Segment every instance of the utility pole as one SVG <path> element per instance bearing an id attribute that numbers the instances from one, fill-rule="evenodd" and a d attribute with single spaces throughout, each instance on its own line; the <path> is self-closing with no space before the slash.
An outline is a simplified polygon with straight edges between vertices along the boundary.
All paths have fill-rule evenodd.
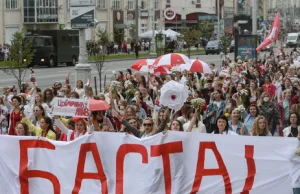
<path id="1" fill-rule="evenodd" d="M 217 0 L 217 5 L 218 19 L 218 32 L 217 39 L 220 39 L 220 0 Z"/>
<path id="2" fill-rule="evenodd" d="M 136 39 L 136 44 L 138 44 L 139 38 L 138 39 L 139 31 L 139 20 L 138 22 L 139 16 L 139 11 L 138 0 L 136 0 L 135 5 L 136 3 L 135 12 L 135 18 L 136 32 L 135 31 Z"/>
<path id="3" fill-rule="evenodd" d="M 257 34 L 257 0 L 253 0 L 252 3 L 253 1 L 252 16 L 252 34 L 255 35 Z"/>

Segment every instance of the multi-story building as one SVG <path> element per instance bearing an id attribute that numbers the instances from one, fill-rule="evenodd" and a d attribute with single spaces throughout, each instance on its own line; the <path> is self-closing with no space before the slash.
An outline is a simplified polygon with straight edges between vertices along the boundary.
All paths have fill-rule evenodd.
<path id="1" fill-rule="evenodd" d="M 9 44 L 13 33 L 20 30 L 35 29 L 57 29 L 70 28 L 70 0 L 0 0 L 0 44 L 7 43 Z M 196 26 L 200 16 L 208 15 L 217 16 L 217 0 L 138 0 L 139 15 L 138 16 L 139 23 L 138 28 L 139 34 L 153 28 L 160 29 L 165 29 L 170 28 L 177 31 L 185 27 Z M 124 30 L 126 39 L 129 38 L 129 28 L 131 24 L 135 24 L 135 16 L 136 0 L 96 0 L 95 13 L 95 17 L 99 22 L 97 28 L 107 29 L 108 33 L 112 34 L 114 27 Z M 228 14 L 232 14 L 232 10 L 234 5 L 233 0 L 220 0 L 220 9 L 221 15 L 228 17 Z M 176 12 L 176 17 L 172 20 L 166 20 L 164 17 L 164 10 L 169 7 L 173 8 Z M 95 28 L 86 29 L 86 40 L 95 38 Z M 223 10 L 223 6 L 225 1 L 225 7 Z"/>

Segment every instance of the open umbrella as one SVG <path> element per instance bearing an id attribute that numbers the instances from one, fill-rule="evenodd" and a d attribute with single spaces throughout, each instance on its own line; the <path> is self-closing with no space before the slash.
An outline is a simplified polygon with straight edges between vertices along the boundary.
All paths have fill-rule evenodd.
<path id="1" fill-rule="evenodd" d="M 186 70 L 191 72 L 208 73 L 212 73 L 212 71 L 207 63 L 204 62 L 200 60 L 196 59 L 192 59 L 191 61 L 192 63 L 187 64 L 183 64 L 179 66 L 179 68 L 181 71 Z"/>
<path id="2" fill-rule="evenodd" d="M 92 111 L 107 110 L 111 107 L 110 106 L 107 102 L 102 100 L 98 100 L 90 99 L 89 102 L 89 110 Z"/>
<path id="3" fill-rule="evenodd" d="M 153 59 L 143 59 L 136 61 L 130 68 L 138 71 L 145 72 L 149 72 L 149 68 L 150 70 L 149 66 L 151 66 L 155 60 Z"/>
<path id="4" fill-rule="evenodd" d="M 187 64 L 191 63 L 191 60 L 185 55 L 176 53 L 173 53 L 169 54 L 163 55 L 159 57 L 154 61 L 153 66 L 156 67 L 162 66 L 166 67 L 170 69 L 175 66 L 178 66 L 182 64 Z"/>

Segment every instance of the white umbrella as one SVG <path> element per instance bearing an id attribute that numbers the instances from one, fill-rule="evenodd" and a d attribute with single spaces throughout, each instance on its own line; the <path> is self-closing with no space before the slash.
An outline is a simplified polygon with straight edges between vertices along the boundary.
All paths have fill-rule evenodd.
<path id="1" fill-rule="evenodd" d="M 153 36 L 153 30 L 148 30 L 150 31 L 147 31 L 139 35 L 140 38 L 152 38 Z M 154 31 L 154 35 L 158 34 L 158 31 Z"/>

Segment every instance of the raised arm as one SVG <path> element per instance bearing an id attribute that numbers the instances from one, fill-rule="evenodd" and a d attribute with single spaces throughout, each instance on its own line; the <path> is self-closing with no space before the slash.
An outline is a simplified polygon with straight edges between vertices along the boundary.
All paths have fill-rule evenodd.
<path id="1" fill-rule="evenodd" d="M 73 131 L 69 129 L 64 125 L 60 119 L 56 118 L 55 117 L 55 121 L 56 125 L 61 131 L 69 136 L 69 133 L 70 135 Z"/>
<path id="2" fill-rule="evenodd" d="M 134 135 L 134 136 L 139 137 L 140 137 L 141 133 L 141 131 L 140 131 L 131 125 L 123 118 L 114 110 L 112 110 L 112 112 L 113 116 L 120 120 L 122 124 L 126 127 L 126 129 Z"/>

